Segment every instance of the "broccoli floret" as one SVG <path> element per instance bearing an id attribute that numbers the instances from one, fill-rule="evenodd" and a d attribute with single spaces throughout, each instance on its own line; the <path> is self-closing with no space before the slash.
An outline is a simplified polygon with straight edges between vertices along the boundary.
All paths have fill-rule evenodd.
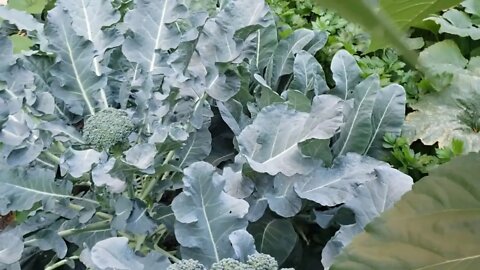
<path id="1" fill-rule="evenodd" d="M 134 125 L 128 116 L 124 111 L 112 108 L 107 108 L 90 117 L 85 121 L 83 131 L 83 137 L 86 143 L 91 145 L 95 148 L 101 150 L 107 150 L 111 147 L 119 143 L 125 142 L 126 139 L 134 129 Z"/>
<path id="2" fill-rule="evenodd" d="M 255 270 L 255 269 L 248 265 L 231 258 L 225 258 L 216 263 L 212 265 L 210 270 Z"/>
<path id="3" fill-rule="evenodd" d="M 257 254 L 249 255 L 247 260 L 247 264 L 251 266 L 256 270 L 278 270 L 278 264 L 275 258 L 267 254 L 259 253 L 255 253 Z"/>
<path id="4" fill-rule="evenodd" d="M 181 260 L 181 261 L 171 265 L 166 269 L 168 270 L 206 270 L 205 266 L 202 265 L 199 261 L 191 259 L 187 259 L 189 260 Z"/>

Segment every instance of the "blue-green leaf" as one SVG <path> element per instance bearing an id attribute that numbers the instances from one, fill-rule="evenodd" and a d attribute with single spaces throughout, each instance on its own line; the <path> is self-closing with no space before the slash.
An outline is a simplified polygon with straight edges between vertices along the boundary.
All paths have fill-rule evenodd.
<path id="1" fill-rule="evenodd" d="M 97 76 L 93 70 L 93 60 L 95 57 L 95 48 L 91 42 L 77 35 L 72 26 L 72 22 L 66 11 L 61 7 L 57 7 L 48 13 L 48 21 L 45 32 L 50 42 L 49 50 L 57 55 L 57 62 L 51 72 L 56 77 L 56 81 L 52 86 L 53 94 L 64 101 L 71 112 L 79 115 L 94 114 L 98 103 L 102 101 L 99 93 L 99 89 L 103 89 L 106 85 L 106 78 Z"/>
<path id="2" fill-rule="evenodd" d="M 172 209 L 175 215 L 176 220 L 175 227 L 175 235 L 181 246 L 182 259 L 191 258 L 198 260 L 207 267 L 223 258 L 233 257 L 235 253 L 228 237 L 233 232 L 240 229 L 245 229 L 248 223 L 245 217 L 248 211 L 248 203 L 242 200 L 234 198 L 224 192 L 223 187 L 225 183 L 225 179 L 215 172 L 215 168 L 208 163 L 198 162 L 193 164 L 184 170 L 184 190 L 172 201 Z"/>

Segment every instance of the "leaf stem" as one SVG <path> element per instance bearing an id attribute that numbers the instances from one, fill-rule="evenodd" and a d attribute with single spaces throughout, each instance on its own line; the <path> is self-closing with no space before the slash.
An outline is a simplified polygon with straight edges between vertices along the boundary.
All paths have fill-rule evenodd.
<path id="1" fill-rule="evenodd" d="M 79 256 L 73 256 L 66 258 L 55 263 L 49 266 L 45 267 L 45 270 L 53 270 L 58 268 L 66 264 L 70 261 L 72 260 L 76 260 L 80 258 Z"/>
<path id="2" fill-rule="evenodd" d="M 161 253 L 169 258 L 175 263 L 181 262 L 180 261 L 180 259 L 179 259 L 173 255 L 169 252 L 161 248 L 156 244 L 155 243 L 154 248 L 157 252 Z"/>
<path id="3" fill-rule="evenodd" d="M 69 229 L 61 231 L 60 230 L 57 234 L 61 237 L 65 237 L 81 233 L 94 231 L 103 230 L 109 229 L 111 221 L 109 220 L 104 220 L 106 221 L 102 221 L 90 224 L 80 229 Z M 31 245 L 39 240 L 34 238 L 26 241 L 24 241 L 24 245 Z"/>
<path id="4" fill-rule="evenodd" d="M 94 214 L 100 218 L 104 219 L 109 220 L 113 219 L 113 216 L 107 213 L 97 211 L 97 212 Z M 84 207 L 76 204 L 70 203 L 69 206 L 72 209 L 78 211 L 80 211 L 85 208 Z"/>
<path id="5" fill-rule="evenodd" d="M 109 229 L 111 221 L 109 220 L 104 220 L 106 221 L 102 221 L 90 224 L 80 229 L 70 229 L 58 232 L 58 236 L 65 237 L 81 233 L 94 231 L 103 230 Z"/>
<path id="6" fill-rule="evenodd" d="M 144 189 L 140 198 L 141 200 L 145 200 L 150 193 L 156 185 L 157 184 L 159 180 L 164 180 L 168 177 L 169 173 L 168 171 L 164 173 L 161 178 L 155 177 L 157 178 L 154 178 L 150 181 L 145 189 Z M 167 155 L 162 165 L 164 165 L 168 164 L 173 157 L 175 152 L 176 151 L 170 151 Z"/>
<path id="7" fill-rule="evenodd" d="M 51 161 L 55 162 L 56 165 L 60 164 L 60 158 L 53 154 L 47 150 L 42 153 L 46 155 L 45 156 L 49 158 Z"/>

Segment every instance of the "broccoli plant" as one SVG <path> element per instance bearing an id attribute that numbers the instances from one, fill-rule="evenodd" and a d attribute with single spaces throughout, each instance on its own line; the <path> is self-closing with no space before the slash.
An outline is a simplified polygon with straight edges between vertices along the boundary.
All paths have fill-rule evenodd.
<path id="1" fill-rule="evenodd" d="M 411 179 L 378 159 L 387 154 L 382 146 L 384 133 L 399 134 L 403 123 L 406 91 L 399 85 L 382 85 L 376 73 L 364 79 L 353 55 L 344 50 L 336 51 L 329 67 L 323 66 L 313 57 L 327 42 L 327 32 L 298 29 L 285 38 L 277 36 L 277 26 L 268 5 L 258 0 L 168 0 L 96 1 L 56 0 L 38 16 L 1 6 L 0 60 L 0 215 L 10 217 L 0 234 L 0 269 L 80 267 L 91 269 L 213 269 L 246 267 L 265 270 L 287 267 L 306 269 L 323 264 L 327 267 L 344 246 L 380 213 L 361 209 L 386 209 L 411 186 Z M 31 40 L 32 46 L 18 48 L 7 36 L 20 32 Z M 324 68 L 330 70 L 335 88 L 326 83 Z M 344 220 L 345 212 L 354 213 Z"/>

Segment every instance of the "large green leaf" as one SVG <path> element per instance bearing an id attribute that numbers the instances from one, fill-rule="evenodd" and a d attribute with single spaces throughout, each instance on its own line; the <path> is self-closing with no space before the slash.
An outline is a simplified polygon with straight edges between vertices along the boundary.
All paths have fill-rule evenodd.
<path id="1" fill-rule="evenodd" d="M 280 264 L 284 262 L 293 250 L 298 239 L 298 236 L 291 222 L 286 219 L 276 219 L 267 215 L 259 221 L 250 225 L 248 231 L 253 235 L 258 252 L 269 254 L 274 257 Z"/>
<path id="2" fill-rule="evenodd" d="M 96 203 L 96 202 L 88 199 L 72 196 L 71 193 L 72 185 L 68 182 L 54 182 L 55 172 L 53 171 L 42 169 L 30 169 L 27 171 L 20 169 L 12 169 L 10 170 L 4 170 L 0 171 L 0 214 L 4 215 L 11 211 L 18 211 L 29 210 L 37 202 L 44 200 L 54 199 L 58 200 L 65 199 L 76 199 L 91 203 Z"/>
<path id="3" fill-rule="evenodd" d="M 268 85 L 273 89 L 277 89 L 279 85 L 279 80 L 281 76 L 292 73 L 294 64 L 295 54 L 301 51 L 308 43 L 312 41 L 315 35 L 313 31 L 305 29 L 299 29 L 294 32 L 286 39 L 279 42 L 268 64 L 266 72 L 266 80 Z"/>
<path id="4" fill-rule="evenodd" d="M 57 80 L 53 87 L 53 93 L 67 104 L 71 112 L 80 115 L 84 115 L 85 113 L 94 114 L 97 104 L 101 99 L 98 94 L 99 89 L 103 89 L 106 84 L 106 78 L 97 76 L 93 70 L 93 60 L 95 56 L 95 49 L 92 43 L 77 35 L 72 27 L 72 21 L 66 12 L 59 6 L 49 12 L 48 17 L 48 21 L 45 32 L 50 42 L 49 50 L 57 55 L 57 63 L 50 73 L 55 76 Z"/>
<path id="5" fill-rule="evenodd" d="M 13 232 L 4 232 L 0 233 L 0 268 L 4 264 L 12 264 L 18 261 L 21 257 L 24 248 L 24 244 L 21 238 Z"/>
<path id="6" fill-rule="evenodd" d="M 377 93 L 380 89 L 380 83 L 378 75 L 372 75 L 357 86 L 354 90 L 354 104 L 353 108 L 346 117 L 346 123 L 342 128 L 340 136 L 333 146 L 333 151 L 336 156 L 340 156 L 350 152 L 363 153 L 367 147 L 373 131 L 372 130 L 373 125 L 371 120 L 374 105 Z"/>
<path id="7" fill-rule="evenodd" d="M 249 204 L 243 200 L 234 198 L 223 191 L 225 179 L 215 172 L 215 168 L 209 164 L 204 162 L 198 162 L 193 164 L 184 170 L 184 190 L 172 201 L 172 209 L 176 218 L 175 229 L 175 233 L 177 240 L 181 245 L 182 258 L 193 258 L 198 260 L 207 267 L 223 258 L 233 257 L 234 251 L 229 239 L 230 233 L 242 229 L 246 229 L 248 223 L 245 217 L 248 211 Z"/>
<path id="8" fill-rule="evenodd" d="M 33 14 L 41 14 L 48 2 L 48 0 L 8 0 L 8 6 L 15 9 L 27 12 Z"/>
<path id="9" fill-rule="evenodd" d="M 105 30 L 103 29 L 117 23 L 120 19 L 120 13 L 112 8 L 111 1 L 105 0 L 58 0 L 57 3 L 65 8 L 68 12 L 72 19 L 72 27 L 76 32 L 79 35 L 92 42 L 97 54 L 92 60 L 95 73 L 97 76 L 101 76 L 105 68 L 101 66 L 100 61 L 102 60 L 107 49 L 119 46 L 123 42 L 123 38 L 118 30 L 114 29 Z M 100 93 L 103 107 L 108 107 L 107 93 L 105 93 L 105 89 L 100 89 Z"/>
<path id="10" fill-rule="evenodd" d="M 334 206 L 343 203 L 351 197 L 355 187 L 361 184 L 376 179 L 374 172 L 375 168 L 382 167 L 389 167 L 386 163 L 376 160 L 372 158 L 353 153 L 350 153 L 345 156 L 339 157 L 334 161 L 334 165 L 330 168 L 319 167 L 310 174 L 306 176 L 297 175 L 292 177 L 291 181 L 294 182 L 295 192 L 302 198 L 310 200 L 325 206 Z"/>
<path id="11" fill-rule="evenodd" d="M 480 154 L 472 154 L 465 156 L 459 157 L 435 169 L 426 177 L 415 184 L 412 191 L 406 193 L 394 207 L 366 226 L 365 232 L 356 237 L 352 242 L 335 261 L 331 269 L 392 269 L 433 269 L 437 270 L 456 269 L 472 270 L 477 269 L 480 262 L 480 202 L 480 182 L 478 182 Z"/>
<path id="12" fill-rule="evenodd" d="M 478 27 L 478 23 L 475 22 L 475 17 L 471 18 L 469 15 L 464 12 L 456 9 L 451 9 L 446 12 L 440 16 L 430 17 L 428 19 L 440 25 L 439 33 L 446 33 L 455 35 L 463 37 L 469 37 L 474 40 L 480 40 L 480 30 Z"/>
<path id="13" fill-rule="evenodd" d="M 376 168 L 375 169 L 376 178 L 357 187 L 352 192 L 352 198 L 345 202 L 341 209 L 345 208 L 351 210 L 355 216 L 355 224 L 341 225 L 341 227 L 326 245 L 322 252 L 322 264 L 327 269 L 331 266 L 334 258 L 340 254 L 341 250 L 350 243 L 355 236 L 363 231 L 364 227 L 383 212 L 391 208 L 401 197 L 405 193 L 411 189 L 413 182 L 412 178 L 394 169 L 385 166 Z"/>
<path id="14" fill-rule="evenodd" d="M 370 156 L 381 159 L 385 156 L 384 152 L 385 150 L 383 146 L 385 133 L 386 134 L 400 135 L 403 124 L 406 107 L 406 96 L 405 89 L 401 86 L 397 84 L 392 84 L 380 90 L 377 94 L 372 113 L 372 133 L 370 141 L 364 153 Z"/>
<path id="15" fill-rule="evenodd" d="M 403 1 L 391 0 L 379 0 L 379 3 L 381 12 L 385 12 L 401 29 L 405 30 L 409 27 L 421 24 L 423 20 L 433 14 L 443 10 L 460 4 L 463 0 L 407 0 Z"/>
<path id="16" fill-rule="evenodd" d="M 416 61 L 416 54 L 410 51 L 408 42 L 406 40 L 405 35 L 400 28 L 395 22 L 395 19 L 390 17 L 386 11 L 378 7 L 375 0 L 344 0 L 340 1 L 336 0 L 316 0 L 319 6 L 334 9 L 347 19 L 363 26 L 365 30 L 370 32 L 374 41 L 377 40 L 382 41 L 384 40 L 396 47 L 399 51 L 410 63 L 414 64 Z M 399 10 L 402 10 L 418 3 L 418 0 L 408 0 L 404 1 L 388 0 L 390 2 L 405 3 L 409 5 L 399 7 Z M 417 11 L 413 11 L 413 14 L 417 14 Z"/>
<path id="17" fill-rule="evenodd" d="M 344 100 L 349 99 L 353 97 L 354 89 L 362 80 L 361 75 L 361 71 L 353 55 L 352 55 L 345 50 L 339 50 L 334 56 L 332 60 L 330 68 L 331 68 L 333 78 L 335 82 L 335 87 L 331 93 L 338 96 Z"/>
<path id="18" fill-rule="evenodd" d="M 480 91 L 480 74 L 476 69 L 477 63 L 473 58 L 466 70 L 467 61 L 461 54 L 456 44 L 452 41 L 444 41 L 427 48 L 421 55 L 420 60 L 423 65 L 428 68 L 430 74 L 445 76 L 444 72 L 448 72 L 453 77 L 450 83 L 442 88 L 441 91 L 428 94 L 424 96 L 416 103 L 411 105 L 415 111 L 406 116 L 404 132 L 405 136 L 412 142 L 419 139 L 426 145 L 431 145 L 438 143 L 439 147 L 447 147 L 451 145 L 453 139 L 463 140 L 465 152 L 475 152 L 480 150 L 480 141 L 478 117 Z"/>
<path id="19" fill-rule="evenodd" d="M 122 47 L 124 55 L 131 61 L 140 64 L 146 71 L 158 73 L 159 64 L 162 57 L 162 51 L 177 47 L 181 41 L 181 30 L 175 22 L 187 16 L 187 9 L 176 0 L 162 0 L 158 1 L 138 0 L 135 4 L 135 9 L 129 11 L 125 17 L 125 25 L 133 32 L 133 36 L 126 39 Z"/>
<path id="20" fill-rule="evenodd" d="M 288 108 L 288 106 L 283 104 L 275 104 L 265 108 L 259 113 L 253 123 L 245 128 L 238 137 L 240 153 L 246 157 L 251 167 L 258 172 L 265 172 L 271 175 L 275 175 L 280 172 L 287 176 L 297 174 L 308 174 L 315 166 L 316 162 L 303 156 L 299 148 L 298 144 L 309 139 L 328 140 L 333 136 L 342 123 L 342 101 L 337 97 L 329 95 L 321 95 L 314 98 L 311 114 L 298 112 Z"/>

